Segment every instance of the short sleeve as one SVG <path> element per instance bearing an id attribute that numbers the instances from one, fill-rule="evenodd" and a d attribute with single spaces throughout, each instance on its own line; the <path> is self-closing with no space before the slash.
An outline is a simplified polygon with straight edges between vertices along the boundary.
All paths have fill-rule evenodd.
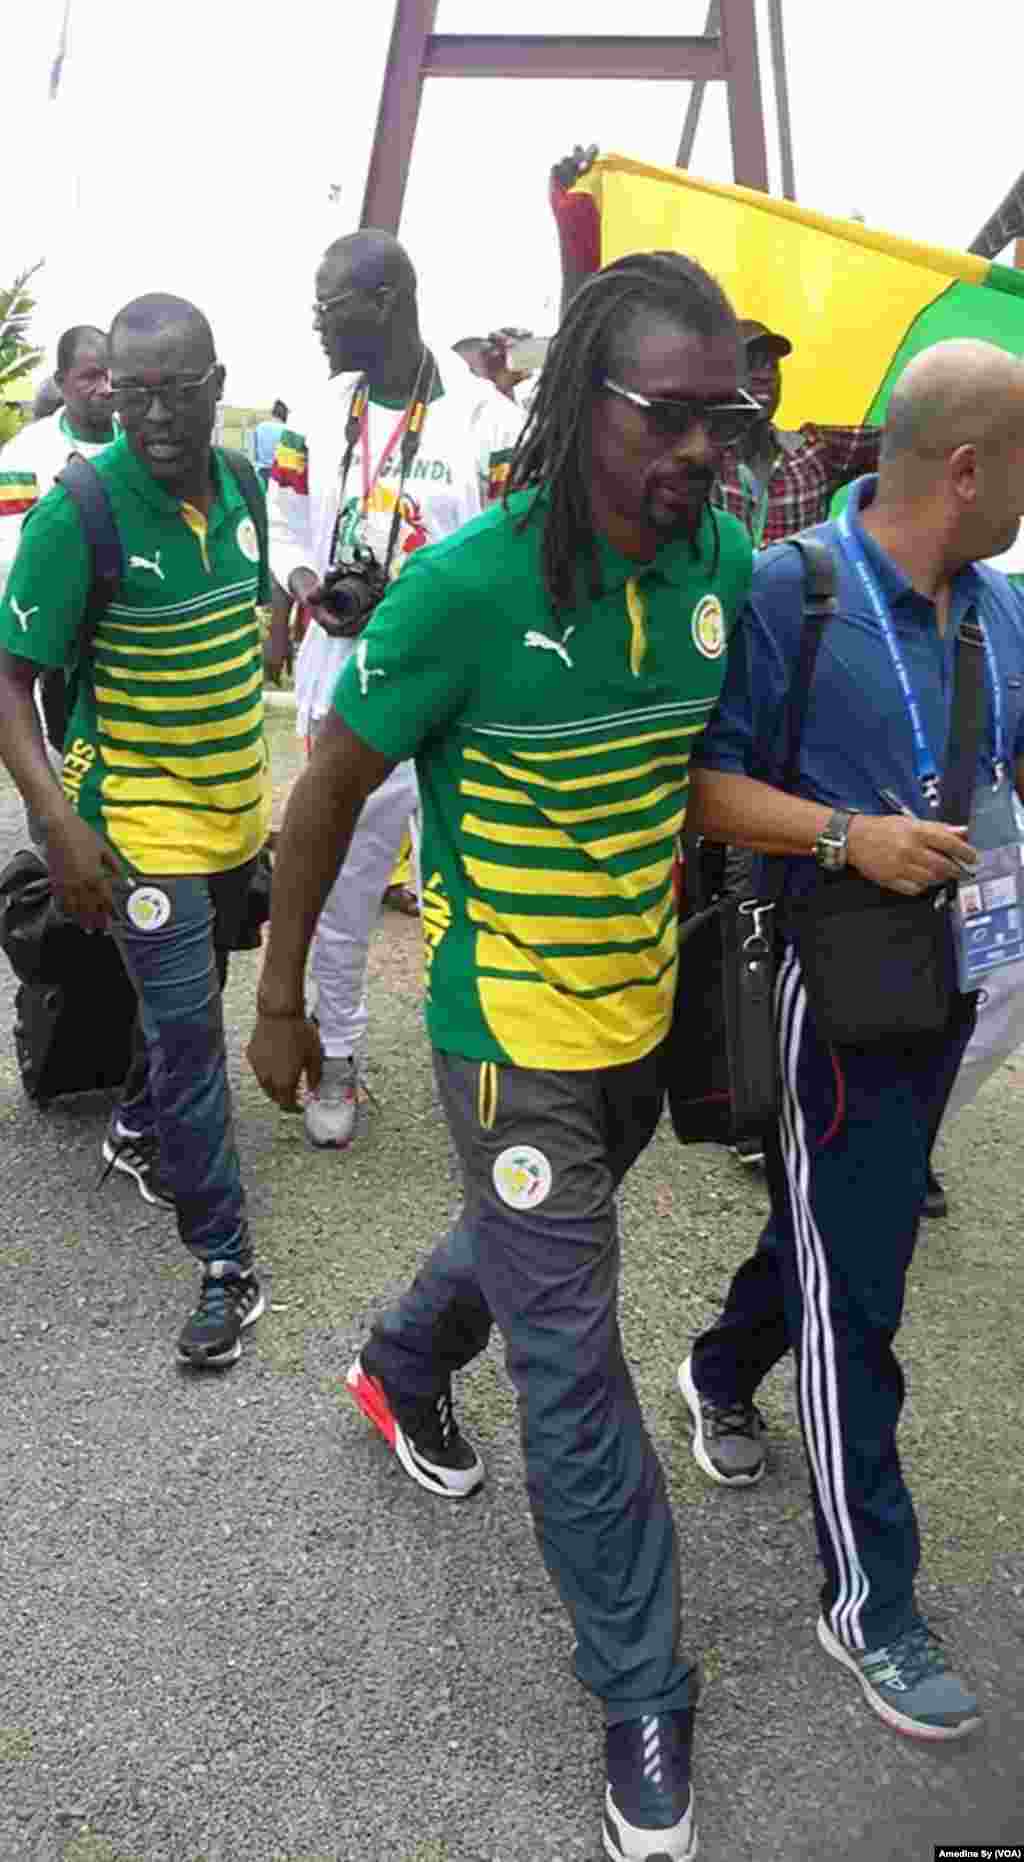
<path id="1" fill-rule="evenodd" d="M 410 557 L 398 578 L 393 582 L 341 673 L 334 695 L 334 709 L 354 733 L 373 748 L 397 762 L 416 755 L 427 740 L 448 730 L 462 711 L 475 684 L 474 628 L 468 622 L 466 603 L 455 578 L 430 559 L 436 554 L 429 546 Z"/>
<path id="2" fill-rule="evenodd" d="M 788 697 L 794 675 L 802 625 L 802 581 L 797 551 L 783 547 L 766 552 L 757 559 L 749 598 L 730 637 L 725 680 L 719 702 L 693 755 L 695 765 L 777 783 L 784 752 L 784 735 Z"/>
<path id="3" fill-rule="evenodd" d="M 90 555 L 77 513 L 63 488 L 57 486 L 47 493 L 25 518 L 19 545 L 0 604 L 0 646 L 16 656 L 50 668 L 65 666 L 74 659 L 77 640 L 85 617 L 91 581 Z"/>

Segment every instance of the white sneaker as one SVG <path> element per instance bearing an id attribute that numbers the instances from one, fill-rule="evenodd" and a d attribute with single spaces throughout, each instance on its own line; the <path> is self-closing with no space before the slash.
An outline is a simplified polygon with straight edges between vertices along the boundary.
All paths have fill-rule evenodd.
<path id="1" fill-rule="evenodd" d="M 315 1093 L 307 1098 L 304 1111 L 305 1129 L 312 1144 L 318 1147 L 345 1148 L 352 1140 L 356 1120 L 358 1075 L 355 1059 L 350 1057 L 324 1058 L 321 1081 Z"/>

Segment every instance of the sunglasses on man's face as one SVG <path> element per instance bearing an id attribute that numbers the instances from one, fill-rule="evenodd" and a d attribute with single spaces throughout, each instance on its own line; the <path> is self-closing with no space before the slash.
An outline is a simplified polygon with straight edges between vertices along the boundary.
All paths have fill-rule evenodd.
<path id="1" fill-rule="evenodd" d="M 763 418 L 763 410 L 757 401 L 742 388 L 738 388 L 735 400 L 719 402 L 693 397 L 683 398 L 648 397 L 605 376 L 600 386 L 605 390 L 642 410 L 652 431 L 665 439 L 679 439 L 696 426 L 702 426 L 714 444 L 727 445 L 739 438 L 755 420 Z"/>
<path id="2" fill-rule="evenodd" d="M 113 398 L 120 412 L 130 418 L 146 416 L 152 402 L 157 398 L 172 413 L 189 409 L 198 403 L 202 390 L 211 380 L 220 365 L 214 361 L 205 373 L 197 378 L 180 376 L 166 378 L 154 387 L 126 377 L 111 381 Z"/>

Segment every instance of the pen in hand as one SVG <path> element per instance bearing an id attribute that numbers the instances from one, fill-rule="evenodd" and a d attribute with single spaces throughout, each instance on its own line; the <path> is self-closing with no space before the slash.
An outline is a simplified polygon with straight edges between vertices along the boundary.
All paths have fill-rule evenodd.
<path id="1" fill-rule="evenodd" d="M 885 788 L 878 791 L 880 800 L 893 811 L 911 819 L 921 819 L 892 789 Z M 947 855 L 963 875 L 970 878 L 976 877 L 974 866 L 966 861 L 958 859 L 955 854 Z"/>

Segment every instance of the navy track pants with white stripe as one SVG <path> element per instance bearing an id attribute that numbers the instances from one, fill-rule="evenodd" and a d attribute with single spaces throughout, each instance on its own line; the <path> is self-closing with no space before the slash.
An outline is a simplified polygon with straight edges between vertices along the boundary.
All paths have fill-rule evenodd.
<path id="1" fill-rule="evenodd" d="M 922 1207 L 930 1142 L 974 1023 L 974 998 L 960 998 L 942 1036 L 834 1053 L 815 1034 L 795 950 L 786 949 L 776 992 L 782 1102 L 779 1131 L 766 1151 L 772 1212 L 757 1249 L 735 1275 L 722 1317 L 694 1343 L 693 1376 L 702 1394 L 717 1404 L 752 1400 L 759 1381 L 792 1343 L 795 1352 L 797 1396 L 810 1477 L 820 1555 L 826 1571 L 821 1602 L 834 1634 L 851 1647 L 878 1647 L 908 1625 L 915 1615 L 913 1588 L 921 1550 L 913 1506 L 901 1470 L 895 1435 L 904 1397 L 904 1378 L 893 1349 Z"/>

